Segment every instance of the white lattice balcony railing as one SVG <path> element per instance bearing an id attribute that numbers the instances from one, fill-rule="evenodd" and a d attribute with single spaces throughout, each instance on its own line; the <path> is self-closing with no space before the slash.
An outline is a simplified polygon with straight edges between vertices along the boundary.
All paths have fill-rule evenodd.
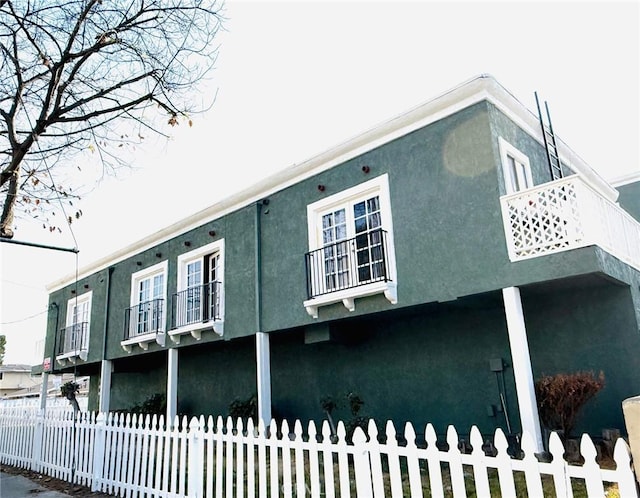
<path id="1" fill-rule="evenodd" d="M 619 259 L 640 270 L 640 222 L 636 220 L 618 205 L 604 197 L 591 187 L 579 175 L 574 175 L 526 190 L 500 197 L 505 232 L 509 255 L 512 262 L 592 245 L 597 245 Z"/>

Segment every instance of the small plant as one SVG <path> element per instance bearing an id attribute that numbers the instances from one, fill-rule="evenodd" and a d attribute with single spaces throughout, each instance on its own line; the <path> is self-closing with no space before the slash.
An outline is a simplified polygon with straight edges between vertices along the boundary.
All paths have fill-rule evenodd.
<path id="1" fill-rule="evenodd" d="M 351 442 L 353 434 L 356 428 L 360 427 L 366 431 L 368 424 L 369 418 L 360 415 L 360 411 L 365 402 L 357 393 L 351 391 L 346 393 L 343 397 L 349 409 L 350 414 L 350 418 L 344 421 L 346 432 L 346 441 Z M 336 427 L 333 416 L 333 412 L 341 407 L 339 400 L 331 396 L 325 396 L 320 401 L 320 405 L 326 416 L 331 428 L 333 438 L 336 438 Z"/>
<path id="2" fill-rule="evenodd" d="M 229 405 L 229 415 L 234 421 L 238 418 L 242 418 L 245 424 L 250 417 L 256 424 L 258 420 L 258 398 L 256 393 L 244 400 L 237 398 Z"/>
<path id="3" fill-rule="evenodd" d="M 598 393 L 605 386 L 605 379 L 603 371 L 596 377 L 593 372 L 577 372 L 573 373 L 559 373 L 555 375 L 544 375 L 534 383 L 539 413 L 542 423 L 547 429 L 555 431 L 562 431 L 565 439 L 569 439 L 576 424 L 579 415 L 584 405 Z"/>
<path id="4" fill-rule="evenodd" d="M 144 401 L 140 404 L 136 404 L 129 410 L 131 413 L 144 414 L 148 414 L 153 415 L 155 414 L 160 415 L 166 413 L 166 399 L 164 395 L 160 393 L 155 393 L 149 397 Z"/>
<path id="5" fill-rule="evenodd" d="M 74 381 L 69 381 L 60 386 L 61 395 L 70 401 L 74 411 L 74 414 L 80 411 L 76 396 L 80 389 L 80 385 Z"/>

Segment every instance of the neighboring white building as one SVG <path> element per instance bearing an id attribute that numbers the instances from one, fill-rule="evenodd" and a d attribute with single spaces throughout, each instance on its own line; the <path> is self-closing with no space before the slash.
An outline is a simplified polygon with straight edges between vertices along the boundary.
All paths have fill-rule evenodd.
<path id="1" fill-rule="evenodd" d="M 23 364 L 11 364 L 7 365 L 0 365 L 0 397 L 6 397 L 14 394 L 18 392 L 30 392 L 39 393 L 40 378 L 31 375 L 31 366 Z"/>

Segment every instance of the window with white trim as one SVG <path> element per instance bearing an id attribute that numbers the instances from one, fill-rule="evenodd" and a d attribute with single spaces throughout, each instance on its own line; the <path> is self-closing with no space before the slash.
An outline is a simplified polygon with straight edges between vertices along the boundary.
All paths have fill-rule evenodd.
<path id="1" fill-rule="evenodd" d="M 506 189 L 507 194 L 513 193 L 530 188 L 534 186 L 528 157 L 501 137 L 499 137 L 499 146 Z"/>
<path id="2" fill-rule="evenodd" d="M 307 207 L 309 243 L 309 250 L 306 257 L 308 299 L 304 302 L 307 311 L 316 318 L 318 306 L 341 302 L 349 309 L 353 311 L 355 298 L 383 292 L 391 302 L 396 302 L 395 261 L 391 212 L 387 175 L 386 174 L 316 202 Z"/>
<path id="3" fill-rule="evenodd" d="M 125 312 L 125 329 L 123 345 L 137 342 L 143 349 L 147 349 L 147 343 L 155 339 L 158 343 L 163 344 L 166 325 L 166 316 L 167 274 L 168 262 L 165 261 L 132 274 L 131 281 L 130 307 Z M 159 333 L 161 337 L 156 337 Z"/>
<path id="4" fill-rule="evenodd" d="M 89 342 L 92 290 L 83 294 L 68 300 L 65 326 L 60 332 L 57 353 L 57 359 L 61 360 L 79 357 L 86 360 Z"/>
<path id="5" fill-rule="evenodd" d="M 200 331 L 208 326 L 212 326 L 215 332 L 221 335 L 224 318 L 224 289 L 223 284 L 224 262 L 224 240 L 222 239 L 179 256 L 178 261 L 178 290 L 172 300 L 172 330 L 170 334 L 174 337 L 185 332 L 190 332 L 195 338 L 200 338 Z"/>

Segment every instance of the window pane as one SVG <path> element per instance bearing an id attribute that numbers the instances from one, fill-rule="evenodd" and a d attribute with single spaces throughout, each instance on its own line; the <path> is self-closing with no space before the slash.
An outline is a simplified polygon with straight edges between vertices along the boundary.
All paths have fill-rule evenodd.
<path id="1" fill-rule="evenodd" d="M 360 218 L 355 220 L 355 231 L 356 233 L 360 233 L 367 230 L 367 226 L 366 219 L 364 218 Z"/>
<path id="2" fill-rule="evenodd" d="M 365 216 L 366 212 L 365 207 L 365 202 L 364 201 L 358 203 L 354 205 L 354 218 L 359 218 Z"/>

